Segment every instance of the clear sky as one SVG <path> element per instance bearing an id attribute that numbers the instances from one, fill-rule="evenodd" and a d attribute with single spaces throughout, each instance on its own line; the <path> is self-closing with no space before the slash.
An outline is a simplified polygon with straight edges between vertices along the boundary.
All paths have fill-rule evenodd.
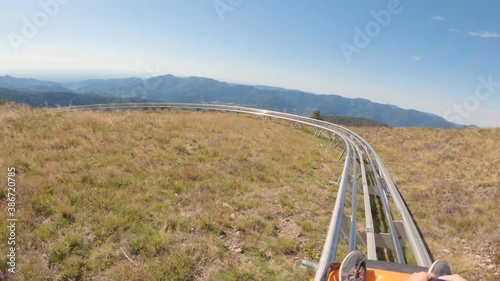
<path id="1" fill-rule="evenodd" d="M 500 1 L 430 0 L 426 1 L 396 0 L 359 1 L 351 0 L 286 0 L 167 0 L 135 1 L 60 0 L 14 1 L 0 0 L 0 75 L 41 78 L 52 80 L 99 77 L 147 76 L 166 74 L 182 76 L 203 76 L 231 82 L 276 86 L 302 90 L 320 94 L 336 94 L 348 97 L 358 97 L 434 113 L 455 122 L 500 127 Z"/>

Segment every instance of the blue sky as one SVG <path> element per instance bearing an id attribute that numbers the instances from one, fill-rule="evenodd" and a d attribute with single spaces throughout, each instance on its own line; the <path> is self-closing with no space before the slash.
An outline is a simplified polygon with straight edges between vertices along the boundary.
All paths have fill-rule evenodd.
<path id="1" fill-rule="evenodd" d="M 137 76 L 145 77 L 170 73 L 181 76 L 203 76 L 231 82 L 277 86 L 302 90 L 322 94 L 336 94 L 348 97 L 367 98 L 375 102 L 395 104 L 404 108 L 412 108 L 433 113 L 459 123 L 500 127 L 500 1 L 461 1 L 457 0 L 421 1 L 400 0 L 364 1 L 345 0 L 339 1 L 315 0 L 304 1 L 252 0 L 105 1 L 87 0 L 64 0 L 12 1 L 0 0 L 0 75 L 64 80 L 80 78 Z"/>

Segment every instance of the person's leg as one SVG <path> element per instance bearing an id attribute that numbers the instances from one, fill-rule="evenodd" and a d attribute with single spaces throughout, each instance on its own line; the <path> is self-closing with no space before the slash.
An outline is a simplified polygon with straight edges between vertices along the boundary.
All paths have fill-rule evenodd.
<path id="1" fill-rule="evenodd" d="M 341 264 L 339 272 L 339 280 L 344 281 L 352 280 L 355 281 L 366 281 L 366 259 L 362 252 L 358 250 L 354 250 L 346 256 Z"/>

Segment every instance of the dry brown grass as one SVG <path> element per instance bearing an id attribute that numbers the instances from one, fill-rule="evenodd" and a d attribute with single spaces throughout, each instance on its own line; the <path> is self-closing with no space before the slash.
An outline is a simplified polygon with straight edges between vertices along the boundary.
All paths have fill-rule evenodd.
<path id="1" fill-rule="evenodd" d="M 313 138 L 311 133 L 293 129 L 286 122 L 266 121 L 253 117 L 216 113 L 182 112 L 90 112 L 62 113 L 4 105 L 0 110 L 0 170 L 5 172 L 8 166 L 16 167 L 18 175 L 19 230 L 17 238 L 19 247 L 16 280 L 305 280 L 314 274 L 299 268 L 301 259 L 318 260 L 334 201 L 334 188 L 327 181 L 337 179 L 342 167 L 337 161 L 339 151 L 329 149 L 327 143 Z M 0 237 L 7 237 L 6 220 L 0 219 Z M 5 260 L 6 242 L 0 245 L 1 261 Z M 5 200 L 1 200 L 0 211 L 3 215 L 6 211 Z M 5 175 L 1 175 L 1 186 L 5 186 Z M 122 250 L 134 261 L 136 266 L 126 258 Z M 5 263 L 1 262 L 0 269 L 5 270 Z"/>
<path id="2" fill-rule="evenodd" d="M 18 169 L 19 225 L 18 280 L 304 280 L 314 275 L 297 267 L 302 259 L 317 261 L 331 214 L 337 187 L 329 185 L 328 181 L 337 180 L 343 164 L 336 162 L 340 149 L 330 150 L 326 141 L 313 139 L 311 131 L 293 130 L 287 122 L 266 121 L 250 116 L 215 113 L 183 112 L 96 112 L 62 113 L 7 105 L 0 108 L 0 171 L 14 165 Z M 500 257 L 499 206 L 500 130 L 457 130 L 354 128 L 379 152 L 420 227 L 435 257 L 449 261 L 455 271 L 473 280 L 495 280 Z M 6 220 L 0 219 L 0 237 L 7 237 Z M 0 245 L 1 259 L 5 259 L 6 242 Z M 6 212 L 5 200 L 1 200 L 0 213 Z M 5 187 L 5 175 L 1 175 L 0 184 Z M 137 264 L 128 261 L 122 250 Z M 2 188 L 0 197 L 6 197 Z M 3 261 L 0 270 L 6 269 Z"/>
<path id="3" fill-rule="evenodd" d="M 500 276 L 500 206 L 500 129 L 443 130 L 431 129 L 377 128 L 355 128 L 354 130 L 364 137 L 378 152 L 410 209 L 422 232 L 435 258 L 447 260 L 451 265 L 454 272 L 461 274 L 470 280 L 499 280 Z"/>

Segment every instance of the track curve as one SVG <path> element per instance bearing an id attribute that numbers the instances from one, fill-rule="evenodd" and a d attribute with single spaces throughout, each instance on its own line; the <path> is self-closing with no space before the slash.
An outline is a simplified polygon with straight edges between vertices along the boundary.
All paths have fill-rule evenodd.
<path id="1" fill-rule="evenodd" d="M 316 129 L 315 137 L 319 137 L 323 132 L 327 133 L 332 147 L 337 147 L 342 141 L 344 149 L 342 155 L 345 155 L 343 172 L 340 178 L 338 191 L 323 249 L 317 268 L 314 280 L 319 281 L 326 280 L 329 270 L 329 265 L 335 261 L 338 246 L 341 241 L 347 241 L 349 251 L 356 249 L 358 245 L 366 246 L 367 255 L 369 260 L 377 260 L 376 248 L 382 248 L 391 249 L 395 254 L 397 263 L 406 263 L 403 251 L 403 244 L 408 243 L 418 267 L 428 267 L 432 261 L 423 239 L 420 235 L 412 217 L 381 159 L 371 145 L 364 139 L 354 132 L 342 126 L 323 121 L 286 113 L 245 107 L 209 104 L 171 103 L 122 103 L 120 104 L 105 104 L 63 107 L 55 109 L 62 112 L 75 111 L 151 110 L 166 109 L 199 110 L 230 112 L 255 115 L 270 118 L 277 118 L 292 122 L 292 126 L 299 124 L 310 126 Z M 389 229 L 389 233 L 375 233 L 370 198 L 374 196 L 381 199 L 386 223 Z M 356 193 L 362 194 L 365 208 L 365 232 L 356 231 Z M 353 197 L 350 216 L 344 215 L 344 204 L 349 190 Z M 389 204 L 391 200 L 397 209 L 391 211 Z M 401 219 L 394 221 L 393 212 Z M 358 185 L 359 179 L 362 187 Z"/>

